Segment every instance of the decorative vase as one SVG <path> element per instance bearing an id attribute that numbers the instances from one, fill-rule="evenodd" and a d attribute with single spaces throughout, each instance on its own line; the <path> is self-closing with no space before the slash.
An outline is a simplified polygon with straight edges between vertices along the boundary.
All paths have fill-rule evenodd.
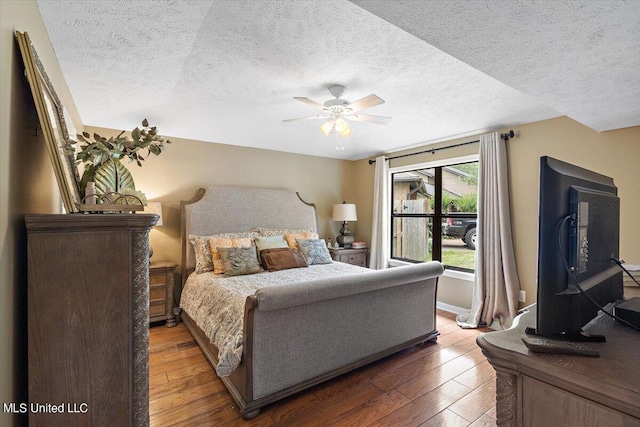
<path id="1" fill-rule="evenodd" d="M 127 168 L 122 164 L 120 160 L 114 159 L 110 159 L 96 167 L 91 165 L 86 168 L 83 174 L 81 186 L 83 187 L 82 192 L 89 181 L 95 182 L 95 193 L 99 194 L 107 194 L 107 189 L 111 189 L 116 192 L 123 190 L 135 190 L 135 184 L 132 176 Z"/>

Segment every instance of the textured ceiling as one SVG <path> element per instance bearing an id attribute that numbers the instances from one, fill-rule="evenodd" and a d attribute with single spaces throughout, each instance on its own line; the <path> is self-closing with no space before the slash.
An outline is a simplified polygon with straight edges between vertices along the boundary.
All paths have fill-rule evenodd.
<path id="1" fill-rule="evenodd" d="M 599 131 L 640 124 L 640 24 L 640 2 L 539 2 L 532 2 L 300 1 L 38 1 L 38 5 L 62 69 L 84 124 L 119 129 L 131 129 L 145 117 L 166 136 L 338 158 L 359 159 L 408 147 L 550 118 L 565 114 Z M 340 83 L 348 88 L 343 97 L 353 102 L 374 92 L 387 102 L 362 112 L 394 117 L 387 126 L 353 122 L 353 134 L 347 138 L 326 137 L 318 131 L 319 121 L 281 123 L 283 119 L 314 115 L 318 111 L 292 98 L 299 95 L 322 103 L 331 98 L 327 86 Z"/>
<path id="2" fill-rule="evenodd" d="M 387 1 L 373 0 L 353 0 L 356 4 L 479 70 L 524 93 L 552 108 L 598 131 L 603 131 L 640 125 L 640 0 L 606 1 L 601 0 L 579 1 L 540 0 L 508 3 L 504 1 L 439 1 L 419 2 L 411 0 L 395 0 L 392 8 Z"/>

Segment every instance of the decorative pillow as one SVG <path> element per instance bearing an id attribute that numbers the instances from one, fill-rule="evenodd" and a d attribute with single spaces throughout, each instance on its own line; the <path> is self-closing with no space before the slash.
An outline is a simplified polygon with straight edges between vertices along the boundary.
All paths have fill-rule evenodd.
<path id="1" fill-rule="evenodd" d="M 257 250 L 258 256 L 258 261 L 262 264 L 260 253 L 261 251 L 266 249 L 283 248 L 289 248 L 287 242 L 281 234 L 276 236 L 267 236 L 269 237 L 258 236 L 255 238 L 255 242 Z"/>
<path id="2" fill-rule="evenodd" d="M 250 231 L 252 232 L 224 233 L 208 236 L 189 235 L 188 238 L 194 249 L 195 257 L 195 270 L 198 274 L 214 270 L 214 267 L 209 242 L 209 238 L 253 238 L 260 234 L 256 231 Z"/>
<path id="3" fill-rule="evenodd" d="M 285 240 L 283 235 L 278 235 L 274 236 L 267 236 L 269 237 L 258 236 L 255 238 L 255 242 L 258 252 L 265 249 L 281 248 L 285 248 L 289 247 L 287 242 Z"/>
<path id="4" fill-rule="evenodd" d="M 199 274 L 204 272 L 213 271 L 213 263 L 211 257 L 208 240 L 210 236 L 203 236 L 189 235 L 188 238 L 194 249 L 195 257 L 195 272 Z"/>
<path id="5" fill-rule="evenodd" d="M 215 274 L 220 274 L 225 273 L 224 265 L 219 253 L 218 248 L 238 248 L 245 247 L 243 248 L 251 247 L 252 243 L 251 239 L 247 237 L 241 238 L 232 238 L 216 237 L 210 236 L 209 241 L 212 262 L 213 264 L 213 270 Z"/>
<path id="6" fill-rule="evenodd" d="M 260 252 L 262 263 L 265 269 L 271 272 L 281 270 L 294 268 L 307 267 L 307 263 L 303 255 L 297 250 L 289 248 L 275 248 L 273 249 L 265 249 Z"/>
<path id="7" fill-rule="evenodd" d="M 256 248 L 252 246 L 248 247 L 231 247 L 233 248 L 218 247 L 217 250 L 224 269 L 224 274 L 228 277 L 233 276 L 253 274 L 260 272 L 261 268 L 257 258 Z"/>
<path id="8" fill-rule="evenodd" d="M 314 232 L 309 229 L 268 229 L 259 227 L 253 230 L 258 231 L 260 235 L 266 237 L 279 235 L 283 236 L 286 234 L 299 234 L 307 232 Z"/>
<path id="9" fill-rule="evenodd" d="M 296 239 L 298 249 L 302 254 L 309 265 L 318 264 L 328 264 L 332 263 L 332 259 L 324 241 L 319 239 Z"/>
<path id="10" fill-rule="evenodd" d="M 296 241 L 298 239 L 318 239 L 319 235 L 314 232 L 306 231 L 301 233 L 285 233 L 284 237 L 289 247 L 294 249 L 298 249 Z"/>

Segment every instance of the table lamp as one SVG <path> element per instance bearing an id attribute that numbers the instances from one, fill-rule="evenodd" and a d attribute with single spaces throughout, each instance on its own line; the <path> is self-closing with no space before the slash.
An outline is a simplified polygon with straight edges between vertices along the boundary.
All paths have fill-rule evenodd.
<path id="1" fill-rule="evenodd" d="M 356 204 L 347 204 L 344 202 L 341 204 L 334 204 L 332 218 L 335 221 L 343 221 L 339 236 L 337 236 L 336 240 L 341 247 L 346 248 L 350 248 L 354 241 L 354 237 L 350 235 L 350 231 L 347 222 L 350 221 L 357 221 Z"/>
<path id="2" fill-rule="evenodd" d="M 154 201 L 150 201 L 144 209 L 145 214 L 146 213 L 159 215 L 159 218 L 155 226 L 163 226 L 163 222 L 162 207 L 161 202 Z M 149 257 L 153 256 L 153 250 L 150 244 L 149 247 Z"/>

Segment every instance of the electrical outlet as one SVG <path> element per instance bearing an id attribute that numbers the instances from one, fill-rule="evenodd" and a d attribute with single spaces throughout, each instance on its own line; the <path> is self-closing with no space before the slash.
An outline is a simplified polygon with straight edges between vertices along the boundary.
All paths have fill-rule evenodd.
<path id="1" fill-rule="evenodd" d="M 523 303 L 526 302 L 526 291 L 522 290 L 519 291 L 519 296 L 518 301 Z"/>

